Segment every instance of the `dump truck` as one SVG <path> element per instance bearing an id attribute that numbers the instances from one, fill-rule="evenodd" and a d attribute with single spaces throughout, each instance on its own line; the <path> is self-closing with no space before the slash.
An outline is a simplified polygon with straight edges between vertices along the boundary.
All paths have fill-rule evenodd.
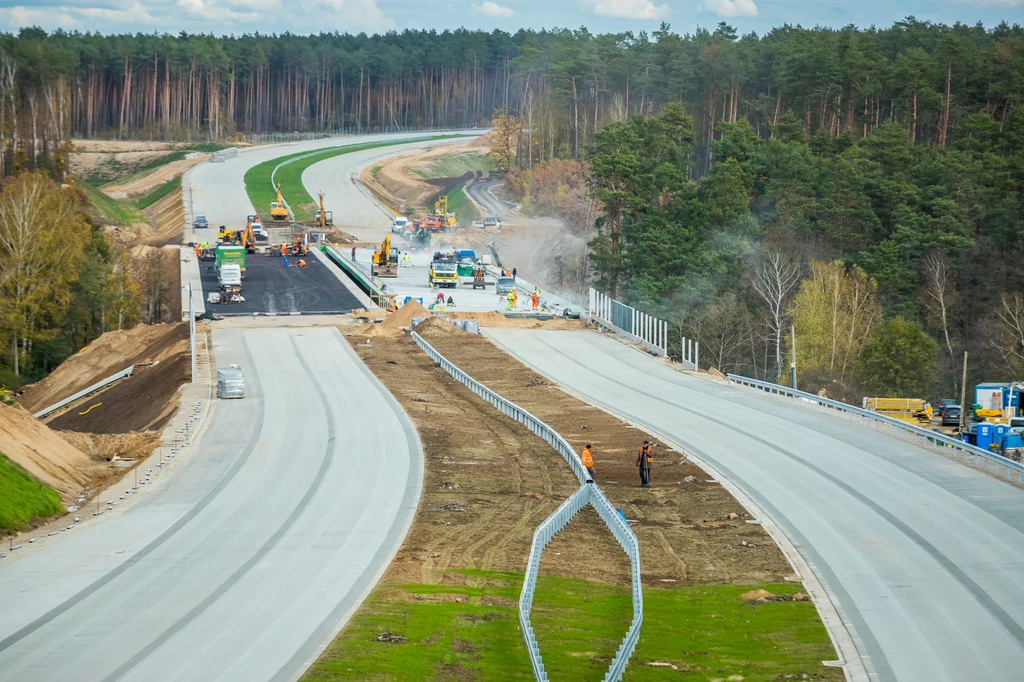
<path id="1" fill-rule="evenodd" d="M 933 412 L 932 407 L 927 401 L 920 399 L 898 398 L 878 398 L 864 397 L 862 401 L 862 408 L 905 422 L 916 424 L 928 424 L 932 421 Z"/>
<path id="2" fill-rule="evenodd" d="M 428 274 L 428 284 L 431 288 L 435 286 L 455 288 L 458 283 L 457 264 L 452 260 L 445 259 L 445 260 L 436 259 L 431 262 Z"/>

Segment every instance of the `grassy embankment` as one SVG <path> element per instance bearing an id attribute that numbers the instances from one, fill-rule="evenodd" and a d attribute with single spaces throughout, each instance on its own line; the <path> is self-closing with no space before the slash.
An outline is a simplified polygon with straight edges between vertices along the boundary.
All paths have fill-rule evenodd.
<path id="1" fill-rule="evenodd" d="M 397 140 L 392 141 L 326 148 L 305 158 L 292 162 L 280 169 L 273 180 L 281 184 L 283 197 L 290 207 L 298 222 L 313 221 L 319 203 L 306 191 L 301 179 L 303 172 L 311 165 L 333 157 L 364 150 L 410 143 L 414 140 Z M 272 186 L 271 175 L 276 167 L 288 160 L 304 156 L 311 152 L 299 152 L 266 161 L 249 169 L 244 176 L 246 191 L 254 207 L 261 212 L 269 212 L 269 204 L 276 200 L 276 193 Z M 441 135 L 422 139 L 432 141 L 461 137 L 456 135 Z M 330 197 L 325 195 L 325 202 L 330 202 Z"/>
<path id="2" fill-rule="evenodd" d="M 442 679 L 527 680 L 533 679 L 519 627 L 517 603 L 523 575 L 471 570 L 461 571 L 477 586 L 415 585 L 377 588 L 303 680 L 425 680 Z M 708 585 L 644 590 L 645 623 L 640 642 L 626 672 L 625 680 L 728 679 L 762 682 L 807 674 L 813 679 L 842 680 L 842 670 L 820 665 L 836 654 L 811 602 L 746 603 L 739 595 L 760 587 L 776 594 L 792 594 L 800 587 L 789 583 L 750 586 Z M 601 583 L 542 576 L 539 581 L 532 618 L 550 678 L 562 680 L 591 680 L 601 678 L 631 618 L 629 590 Z M 404 643 L 380 643 L 375 637 L 386 631 L 408 638 Z"/>
<path id="3" fill-rule="evenodd" d="M 224 148 L 228 145 L 209 143 L 199 143 L 189 145 L 150 160 L 140 165 L 128 168 L 114 161 L 104 165 L 86 176 L 77 178 L 78 184 L 82 187 L 95 211 L 112 224 L 129 225 L 145 221 L 142 211 L 181 187 L 181 177 L 174 178 L 161 185 L 146 195 L 136 200 L 122 200 L 112 199 L 101 191 L 101 187 L 122 183 L 149 173 L 162 166 L 185 159 L 187 153 L 196 151 L 210 153 Z"/>
<path id="4" fill-rule="evenodd" d="M 19 466 L 0 453 L 0 536 L 14 533 L 31 528 L 34 523 L 43 521 L 64 511 L 58 493 L 35 479 Z"/>
<path id="5" fill-rule="evenodd" d="M 437 157 L 422 167 L 413 168 L 412 172 L 425 179 L 461 177 L 468 172 L 483 171 L 491 171 L 495 169 L 493 162 L 486 154 L 475 152 L 461 152 Z M 464 183 L 457 183 L 448 193 L 448 211 L 456 214 L 460 225 L 466 225 L 482 217 L 479 211 L 466 195 Z M 425 207 L 428 212 L 432 211 L 432 207 Z"/>

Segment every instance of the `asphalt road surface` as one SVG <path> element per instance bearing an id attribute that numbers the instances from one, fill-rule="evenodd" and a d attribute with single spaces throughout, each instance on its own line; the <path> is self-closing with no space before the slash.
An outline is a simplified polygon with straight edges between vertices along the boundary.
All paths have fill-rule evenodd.
<path id="1" fill-rule="evenodd" d="M 504 184 L 504 180 L 498 179 L 489 179 L 471 183 L 466 186 L 466 193 L 489 215 L 497 215 L 503 222 L 507 219 L 514 219 L 515 215 L 511 210 L 511 206 L 506 202 L 499 199 L 490 191 L 494 188 Z"/>
<path id="2" fill-rule="evenodd" d="M 197 454 L 138 504 L 0 569 L 0 679 L 24 681 L 175 680 L 288 680 L 301 672 L 372 587 L 402 540 L 418 501 L 422 458 L 414 429 L 392 398 L 364 367 L 335 328 L 216 330 L 213 337 L 218 364 L 240 363 L 247 379 L 247 398 L 220 401 Z"/>
<path id="3" fill-rule="evenodd" d="M 298 267 L 300 257 L 288 256 L 289 267 L 284 267 L 282 257 L 260 253 L 247 255 L 246 270 L 242 292 L 243 302 L 215 304 L 206 303 L 206 311 L 224 315 L 250 314 L 257 312 L 272 314 L 329 314 L 346 313 L 364 305 L 345 288 L 326 264 L 312 255 L 305 256 L 306 267 Z M 204 302 L 210 292 L 220 291 L 214 261 L 204 261 L 199 264 Z"/>
<path id="4" fill-rule="evenodd" d="M 877 680 L 907 682 L 1011 681 L 1024 679 L 1024 491 L 938 455 L 868 429 L 855 420 L 831 416 L 804 405 L 684 375 L 635 350 L 597 333 L 486 329 L 486 334 L 521 360 L 574 393 L 645 428 L 705 460 L 755 500 L 787 534 L 818 575 L 849 624 L 859 651 Z"/>

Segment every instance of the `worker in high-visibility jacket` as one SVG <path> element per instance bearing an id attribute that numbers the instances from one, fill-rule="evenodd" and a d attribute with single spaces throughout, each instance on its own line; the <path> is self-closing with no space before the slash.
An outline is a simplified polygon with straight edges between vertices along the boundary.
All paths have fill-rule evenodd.
<path id="1" fill-rule="evenodd" d="M 642 445 L 639 450 L 637 461 L 642 487 L 650 487 L 650 471 L 653 460 L 653 446 L 648 440 L 644 440 Z"/>
<path id="2" fill-rule="evenodd" d="M 580 457 L 583 464 L 587 469 L 590 479 L 593 480 L 594 476 L 593 467 L 594 463 L 591 451 L 591 445 L 587 444 L 581 453 Z"/>
<path id="3" fill-rule="evenodd" d="M 512 311 L 514 304 L 514 291 L 511 290 L 506 294 L 507 310 Z"/>

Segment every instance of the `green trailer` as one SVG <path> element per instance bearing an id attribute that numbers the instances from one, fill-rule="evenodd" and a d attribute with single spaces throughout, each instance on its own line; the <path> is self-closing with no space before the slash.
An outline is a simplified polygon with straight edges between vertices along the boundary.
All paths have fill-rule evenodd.
<path id="1" fill-rule="evenodd" d="M 246 251 L 243 246 L 219 245 L 216 250 L 216 259 L 215 264 L 218 269 L 225 263 L 231 263 L 238 264 L 244 273 L 246 266 Z"/>

